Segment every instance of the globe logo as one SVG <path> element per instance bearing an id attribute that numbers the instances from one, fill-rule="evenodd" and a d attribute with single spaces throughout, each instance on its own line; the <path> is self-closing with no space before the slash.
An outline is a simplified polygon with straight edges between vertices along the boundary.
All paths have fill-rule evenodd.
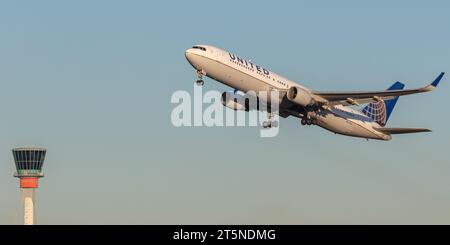
<path id="1" fill-rule="evenodd" d="M 376 102 L 372 102 L 367 106 L 363 109 L 363 113 L 374 120 L 376 122 L 382 126 L 384 127 L 386 124 L 386 107 L 384 101 L 374 101 Z"/>

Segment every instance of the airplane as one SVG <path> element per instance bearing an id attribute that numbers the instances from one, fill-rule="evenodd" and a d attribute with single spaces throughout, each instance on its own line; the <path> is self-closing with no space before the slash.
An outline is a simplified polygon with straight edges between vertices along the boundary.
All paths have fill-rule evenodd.
<path id="1" fill-rule="evenodd" d="M 200 86 L 204 85 L 203 75 L 236 89 L 234 92 L 223 92 L 222 97 L 222 104 L 232 109 L 249 111 L 259 108 L 250 108 L 249 103 L 242 103 L 242 93 L 236 93 L 237 90 L 242 92 L 255 91 L 257 97 L 262 90 L 268 93 L 272 91 L 279 91 L 279 98 L 268 97 L 263 102 L 268 104 L 267 109 L 268 120 L 262 123 L 264 128 L 277 127 L 279 123 L 273 120 L 274 113 L 284 118 L 291 116 L 301 119 L 301 125 L 316 125 L 335 133 L 348 136 L 387 141 L 392 139 L 391 135 L 424 132 L 432 131 L 424 128 L 397 128 L 385 127 L 388 120 L 400 96 L 433 91 L 444 76 L 444 72 L 440 73 L 436 79 L 428 85 L 418 89 L 404 89 L 404 84 L 397 81 L 386 90 L 359 92 L 322 92 L 309 89 L 295 82 L 273 72 L 249 60 L 244 59 L 232 53 L 220 48 L 208 45 L 196 45 L 184 51 L 187 60 L 196 70 L 197 79 L 196 84 Z M 279 106 L 278 111 L 271 111 L 269 104 L 273 98 Z M 368 104 L 361 109 L 353 107 Z"/>

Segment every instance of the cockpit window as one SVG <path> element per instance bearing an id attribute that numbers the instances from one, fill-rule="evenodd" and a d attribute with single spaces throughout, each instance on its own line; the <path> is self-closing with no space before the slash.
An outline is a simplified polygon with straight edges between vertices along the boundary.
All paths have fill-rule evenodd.
<path id="1" fill-rule="evenodd" d="M 194 46 L 191 48 L 195 49 L 199 49 L 203 51 L 206 51 L 206 48 L 198 46 Z"/>

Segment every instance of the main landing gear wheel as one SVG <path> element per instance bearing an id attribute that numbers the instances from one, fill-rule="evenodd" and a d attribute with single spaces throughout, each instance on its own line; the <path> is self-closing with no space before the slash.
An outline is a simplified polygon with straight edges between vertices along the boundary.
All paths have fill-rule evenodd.
<path id="1" fill-rule="evenodd" d="M 273 115 L 272 113 L 268 113 L 268 120 L 263 122 L 263 128 L 279 127 L 278 126 L 278 121 L 271 120 L 273 119 Z"/>
<path id="2" fill-rule="evenodd" d="M 315 124 L 313 120 L 311 119 L 310 119 L 305 118 L 301 119 L 301 124 L 304 125 L 311 125 Z"/>
<path id="3" fill-rule="evenodd" d="M 267 128 L 278 127 L 278 122 L 276 121 L 264 121 L 263 124 L 263 128 Z"/>
<path id="4" fill-rule="evenodd" d="M 204 84 L 203 75 L 205 75 L 205 72 L 202 70 L 197 70 L 196 72 L 197 76 L 198 80 L 197 78 L 196 85 L 199 86 L 203 86 Z"/>

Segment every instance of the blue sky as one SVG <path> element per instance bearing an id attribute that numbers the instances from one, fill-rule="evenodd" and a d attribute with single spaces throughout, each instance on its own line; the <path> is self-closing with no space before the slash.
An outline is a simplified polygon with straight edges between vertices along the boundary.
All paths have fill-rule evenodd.
<path id="1" fill-rule="evenodd" d="M 433 129 L 431 134 L 401 135 L 389 142 L 369 141 L 335 135 L 317 127 L 302 127 L 297 119 L 291 118 L 281 121 L 280 135 L 275 138 L 259 138 L 259 128 L 173 128 L 169 116 L 174 106 L 169 100 L 175 90 L 193 91 L 194 71 L 184 58 L 184 50 L 197 43 L 205 43 L 225 48 L 315 90 L 356 90 L 383 89 L 399 79 L 409 87 L 421 86 L 431 81 L 442 71 L 449 72 L 450 40 L 448 16 L 450 5 L 447 1 L 283 1 L 220 1 L 3 1 L 0 5 L 0 159 L 0 224 L 20 224 L 18 180 L 12 177 L 15 170 L 11 150 L 15 146 L 32 145 L 46 147 L 48 152 L 37 200 L 38 223 L 44 224 L 294 224 L 449 224 L 450 195 L 448 189 L 450 178 L 448 115 L 445 111 L 449 88 L 447 76 L 433 93 L 409 96 L 400 99 L 390 119 L 389 126 L 426 127 Z M 230 89 L 208 79 L 205 89 L 225 91 Z"/>

